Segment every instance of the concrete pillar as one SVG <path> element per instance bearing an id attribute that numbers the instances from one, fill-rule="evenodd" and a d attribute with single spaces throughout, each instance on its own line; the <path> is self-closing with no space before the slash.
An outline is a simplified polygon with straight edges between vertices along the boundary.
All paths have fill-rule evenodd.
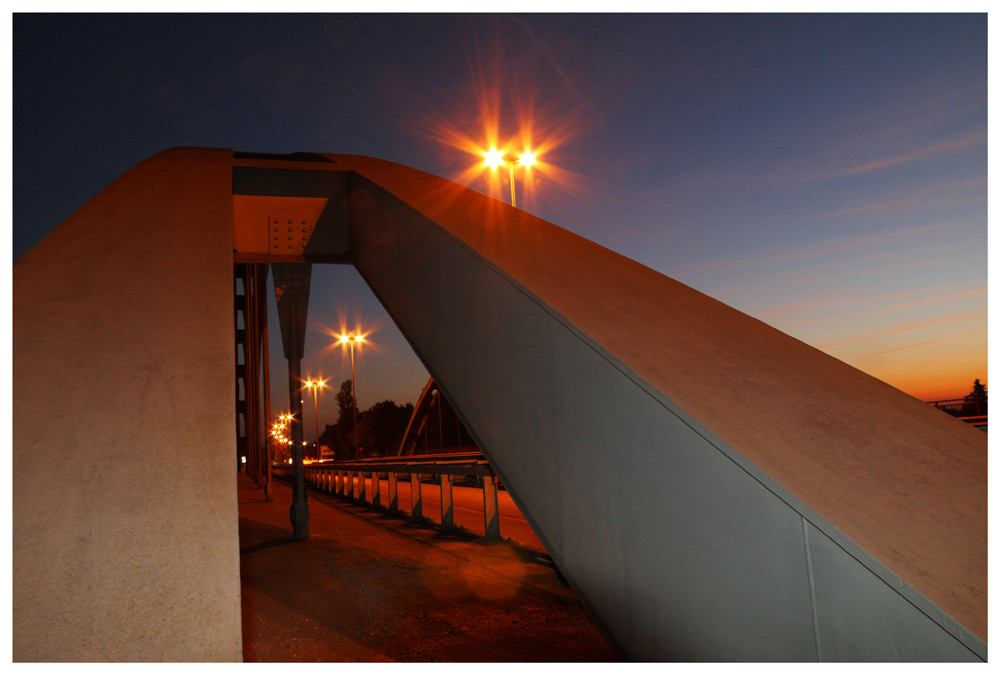
<path id="1" fill-rule="evenodd" d="M 445 529 L 454 527 L 453 493 L 452 486 L 452 476 L 445 474 L 440 474 L 440 481 L 441 503 L 441 524 Z"/>
<path id="2" fill-rule="evenodd" d="M 500 536 L 498 498 L 496 479 L 493 475 L 483 476 L 484 517 L 485 525 L 485 537 L 487 541 L 499 540 Z"/>
<path id="3" fill-rule="evenodd" d="M 13 543 L 12 644 L 14 661 L 238 661 L 242 660 L 235 426 L 231 150 L 168 149 L 136 166 L 101 191 L 13 265 Z"/>
<path id="4" fill-rule="evenodd" d="M 371 495 L 371 501 L 373 505 L 380 506 L 381 502 L 381 495 L 379 474 L 376 470 L 371 473 L 372 480 Z"/>
<path id="5" fill-rule="evenodd" d="M 293 492 L 292 503 L 289 510 L 289 515 L 293 530 L 293 536 L 298 539 L 309 538 L 309 515 L 305 481 L 304 457 L 301 394 L 301 353 L 289 358 L 289 408 L 292 418 L 290 428 L 293 474 L 292 488 Z"/>
<path id="6" fill-rule="evenodd" d="M 397 476 L 395 472 L 388 472 L 388 509 L 391 513 L 395 513 L 399 511 L 398 501 Z"/>
<path id="7" fill-rule="evenodd" d="M 303 539 L 309 536 L 309 511 L 305 483 L 303 413 L 302 399 L 303 393 L 303 380 L 301 374 L 301 361 L 304 351 L 305 333 L 311 274 L 311 266 L 307 264 L 282 264 L 273 264 L 272 269 L 284 354 L 288 362 L 289 411 L 291 415 L 290 432 L 293 470 L 292 501 L 289 514 L 294 538 Z"/>
<path id="8" fill-rule="evenodd" d="M 415 518 L 422 518 L 423 516 L 422 510 L 421 487 L 420 476 L 417 472 L 410 475 L 411 485 L 411 515 Z"/>
<path id="9" fill-rule="evenodd" d="M 640 660 L 982 660 L 986 654 L 986 436 L 814 348 L 657 272 L 550 223 L 448 181 L 375 159 L 329 155 L 350 173 L 350 242 L 352 261 L 423 360 L 566 578 L 628 657 Z"/>

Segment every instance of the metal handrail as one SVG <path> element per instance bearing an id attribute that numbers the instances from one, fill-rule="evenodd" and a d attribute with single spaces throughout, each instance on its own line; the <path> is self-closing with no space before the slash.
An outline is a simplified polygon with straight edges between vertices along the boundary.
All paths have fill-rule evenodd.
<path id="1" fill-rule="evenodd" d="M 408 474 L 410 479 L 411 517 L 425 521 L 423 514 L 420 476 L 429 474 L 440 476 L 441 504 L 441 525 L 445 528 L 454 528 L 454 515 L 452 503 L 452 476 L 481 476 L 484 501 L 485 536 L 487 540 L 499 540 L 498 480 L 482 453 L 449 454 L 347 460 L 305 465 L 305 480 L 308 487 L 338 496 L 352 498 L 357 502 L 383 508 L 380 496 L 380 475 L 388 475 L 388 511 L 400 514 L 397 490 L 397 474 Z M 372 474 L 372 488 L 370 498 L 366 497 L 366 474 Z M 355 474 L 361 479 L 356 483 Z"/>
<path id="2" fill-rule="evenodd" d="M 958 417 L 977 417 L 987 415 L 988 396 L 968 396 L 963 398 L 934 401 L 929 401 L 927 405 L 932 405 L 936 408 L 948 414 Z"/>
<path id="3" fill-rule="evenodd" d="M 495 475 L 482 453 L 465 453 L 463 454 L 444 454 L 398 457 L 387 457 L 352 460 L 340 460 L 318 464 L 311 464 L 306 468 L 327 471 L 333 470 L 389 473 L 387 472 L 404 473 L 489 476 Z"/>

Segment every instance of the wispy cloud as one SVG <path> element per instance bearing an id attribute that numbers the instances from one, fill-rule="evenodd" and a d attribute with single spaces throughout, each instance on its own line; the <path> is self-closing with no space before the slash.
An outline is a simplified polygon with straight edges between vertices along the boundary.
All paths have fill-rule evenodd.
<path id="1" fill-rule="evenodd" d="M 919 323 L 865 336 L 850 339 L 830 344 L 820 345 L 818 349 L 828 349 L 849 344 L 885 337 L 928 327 L 957 321 L 975 316 L 986 316 L 986 310 L 977 310 L 979 311 L 970 312 Z"/>
<path id="2" fill-rule="evenodd" d="M 889 156 L 885 156 L 851 167 L 843 171 L 843 175 L 850 175 L 872 171 L 896 165 L 922 161 L 943 154 L 958 150 L 976 146 L 985 146 L 987 141 L 986 129 L 973 131 L 957 138 Z"/>
<path id="3" fill-rule="evenodd" d="M 743 251 L 738 258 L 718 259 L 709 264 L 699 261 L 696 266 L 699 273 L 729 272 L 763 266 L 786 265 L 791 262 L 811 260 L 819 258 L 837 258 L 861 252 L 866 252 L 897 247 L 899 242 L 911 241 L 922 235 L 954 229 L 954 224 L 947 222 L 877 233 L 868 233 L 824 239 L 793 247 L 773 248 L 760 255 L 752 256 Z"/>
<path id="4" fill-rule="evenodd" d="M 863 361 L 868 360 L 889 354 L 912 349 L 920 348 L 932 345 L 974 336 L 986 333 L 986 329 L 976 331 L 960 335 L 952 336 L 917 344 L 900 347 L 861 357 L 858 361 Z"/>
<path id="5" fill-rule="evenodd" d="M 771 190 L 794 189 L 807 184 L 854 177 L 878 170 L 904 166 L 939 158 L 955 152 L 979 146 L 987 148 L 988 132 L 985 122 L 979 120 L 986 110 L 985 84 L 951 88 L 939 83 L 916 83 L 910 91 L 902 91 L 888 98 L 893 103 L 876 108 L 860 109 L 852 117 L 838 117 L 819 124 L 813 119 L 799 128 L 785 128 L 783 133 L 802 136 L 804 147 L 812 146 L 812 151 L 748 167 L 727 166 L 728 176 L 720 175 L 717 181 L 706 175 L 699 176 L 694 185 L 731 186 L 736 181 L 752 180 L 754 184 Z M 926 91 L 941 91 L 937 97 L 926 97 Z M 928 138 L 938 138 L 938 142 L 927 142 Z M 962 129 L 958 132 L 948 132 L 952 129 Z"/>
<path id="6" fill-rule="evenodd" d="M 852 313 L 846 316 L 842 315 L 786 324 L 800 326 L 821 323 L 833 319 L 840 320 L 858 318 L 890 311 L 961 300 L 986 295 L 986 288 L 981 287 L 974 289 L 954 292 L 953 289 L 925 288 L 898 292 L 872 295 L 846 295 L 841 292 L 832 292 L 795 303 L 789 303 L 762 308 L 759 315 L 763 320 L 774 321 L 781 317 L 817 309 L 849 306 L 863 306 L 880 303 L 876 309 Z M 885 305 L 881 303 L 888 301 L 914 297 L 915 296 L 934 296 L 912 301 Z"/>
<path id="7" fill-rule="evenodd" d="M 938 210 L 987 204 L 986 188 L 987 184 L 986 175 L 959 182 L 949 182 L 931 186 L 923 186 L 918 190 L 913 190 L 901 197 L 829 213 L 827 217 L 837 217 L 878 214 L 902 213 L 932 209 Z"/>
<path id="8" fill-rule="evenodd" d="M 987 295 L 987 289 L 982 287 L 975 289 L 948 293 L 915 301 L 881 305 L 873 309 L 845 314 L 829 315 L 816 319 L 783 323 L 783 327 L 798 327 L 821 324 L 833 321 L 849 321 L 880 314 L 918 307 L 944 303 L 951 303 Z M 775 322 L 777 318 L 791 314 L 813 310 L 841 306 L 861 306 L 901 298 L 931 294 L 938 292 L 929 288 L 911 291 L 871 296 L 854 296 L 846 297 L 838 295 L 832 298 L 818 299 L 771 308 L 771 315 L 761 314 L 761 318 L 770 322 Z"/>

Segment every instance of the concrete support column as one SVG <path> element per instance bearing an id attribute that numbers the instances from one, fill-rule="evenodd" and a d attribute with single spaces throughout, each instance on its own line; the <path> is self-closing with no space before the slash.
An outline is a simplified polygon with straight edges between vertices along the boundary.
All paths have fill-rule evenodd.
<path id="1" fill-rule="evenodd" d="M 381 501 L 380 492 L 381 494 L 379 474 L 377 471 L 373 471 L 372 474 L 371 501 L 373 505 L 380 506 Z"/>
<path id="2" fill-rule="evenodd" d="M 214 662 L 242 660 L 241 643 L 233 303 L 232 151 L 180 148 L 159 154 L 129 171 L 96 195 L 12 265 L 12 449 L 8 503 L 12 503 L 9 658 L 16 662 Z"/>
<path id="3" fill-rule="evenodd" d="M 453 492 L 452 487 L 452 476 L 443 473 L 440 477 L 441 503 L 441 523 L 444 528 L 450 528 L 454 527 Z"/>
<path id="4" fill-rule="evenodd" d="M 266 293 L 269 265 L 264 264 L 259 293 L 261 299 L 260 306 L 263 367 L 263 377 L 265 429 L 268 429 L 271 422 L 269 349 Z M 269 438 L 269 434 L 265 430 L 264 439 L 264 460 L 266 464 L 264 475 L 264 489 L 266 501 L 273 501 L 272 470 L 273 459 L 272 452 L 272 445 Z"/>
<path id="5" fill-rule="evenodd" d="M 397 477 L 396 473 L 390 472 L 388 475 L 388 510 L 393 513 L 398 512 L 398 500 Z"/>
<path id="6" fill-rule="evenodd" d="M 293 496 L 290 508 L 290 519 L 293 529 L 293 536 L 298 539 L 309 538 L 309 517 L 305 483 L 304 457 L 301 394 L 301 355 L 294 355 L 289 360 L 289 390 L 290 412 L 292 419 L 290 426 L 292 445 L 293 472 Z"/>
<path id="7" fill-rule="evenodd" d="M 420 476 L 417 472 L 410 475 L 411 483 L 411 515 L 415 518 L 420 518 L 423 516 L 422 511 L 421 489 Z"/>
<path id="8" fill-rule="evenodd" d="M 305 485 L 301 361 L 304 352 L 306 319 L 311 275 L 311 264 L 273 264 L 272 270 L 283 343 L 284 353 L 289 365 L 289 411 L 292 416 L 290 427 L 293 467 L 293 496 L 290 511 L 290 519 L 295 537 L 300 539 L 309 537 L 308 519 L 309 515 Z"/>
<path id="9" fill-rule="evenodd" d="M 485 536 L 486 540 L 491 541 L 499 540 L 500 536 L 498 502 L 496 479 L 493 475 L 483 477 L 484 514 L 485 524 Z"/>

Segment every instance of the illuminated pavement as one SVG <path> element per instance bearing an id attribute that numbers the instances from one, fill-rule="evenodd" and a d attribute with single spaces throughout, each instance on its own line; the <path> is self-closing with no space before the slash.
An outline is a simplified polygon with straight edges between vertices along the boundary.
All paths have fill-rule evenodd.
<path id="1" fill-rule="evenodd" d="M 505 489 L 500 489 L 497 493 L 501 537 L 515 542 L 523 547 L 545 554 L 545 549 Z M 485 536 L 483 489 L 454 484 L 452 488 L 453 523 L 473 534 Z M 423 482 L 421 490 L 422 511 L 425 516 L 436 523 L 441 523 L 441 486 Z M 409 480 L 400 480 L 397 484 L 399 508 L 408 513 L 412 510 L 411 487 Z M 380 482 L 379 505 L 388 507 L 388 480 L 383 478 Z M 366 494 L 371 495 L 372 479 L 365 477 Z M 353 480 L 356 485 L 359 479 L 356 475 Z"/>
<path id="2" fill-rule="evenodd" d="M 617 659 L 613 649 L 545 555 L 509 543 L 485 544 L 467 535 L 448 535 L 310 491 L 310 539 L 292 541 L 288 513 L 292 493 L 287 485 L 276 480 L 275 501 L 265 502 L 263 492 L 242 472 L 239 476 L 240 547 L 244 661 L 335 661 L 474 662 L 607 661 Z"/>

